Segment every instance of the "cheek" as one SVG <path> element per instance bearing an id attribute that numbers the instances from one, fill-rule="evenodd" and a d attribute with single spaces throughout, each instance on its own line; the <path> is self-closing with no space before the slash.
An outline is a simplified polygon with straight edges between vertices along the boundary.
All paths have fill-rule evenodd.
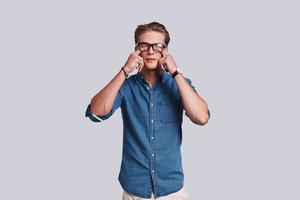
<path id="1" fill-rule="evenodd" d="M 148 55 L 144 52 L 143 51 L 140 55 L 144 60 L 147 56 Z"/>

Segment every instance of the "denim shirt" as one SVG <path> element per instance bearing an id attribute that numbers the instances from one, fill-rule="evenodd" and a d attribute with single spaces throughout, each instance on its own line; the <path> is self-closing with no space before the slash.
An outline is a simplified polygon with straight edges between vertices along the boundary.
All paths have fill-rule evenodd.
<path id="1" fill-rule="evenodd" d="M 164 196 L 177 191 L 183 187 L 184 181 L 184 176 L 180 146 L 182 142 L 182 126 L 183 106 L 179 90 L 175 81 L 167 72 L 163 71 L 158 81 L 150 88 L 148 84 L 141 73 L 137 73 L 127 78 L 120 89 L 114 102 L 111 112 L 104 116 L 98 116 L 91 113 L 90 103 L 86 110 L 86 116 L 96 123 L 108 119 L 120 106 L 123 120 L 123 139 L 122 160 L 118 180 L 124 190 L 130 194 L 145 198 L 151 198 L 151 192 L 156 197 Z M 187 82 L 195 89 L 191 84 L 191 80 L 186 78 Z"/>

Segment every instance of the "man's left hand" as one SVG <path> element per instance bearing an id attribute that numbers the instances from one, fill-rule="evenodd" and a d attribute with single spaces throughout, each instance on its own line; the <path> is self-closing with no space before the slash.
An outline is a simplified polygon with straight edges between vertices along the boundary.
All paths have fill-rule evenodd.
<path id="1" fill-rule="evenodd" d="M 176 63 L 172 56 L 171 55 L 167 50 L 168 49 L 165 49 L 161 52 L 163 56 L 159 61 L 159 65 L 161 70 L 165 70 L 171 74 L 172 74 L 176 71 L 177 67 Z"/>

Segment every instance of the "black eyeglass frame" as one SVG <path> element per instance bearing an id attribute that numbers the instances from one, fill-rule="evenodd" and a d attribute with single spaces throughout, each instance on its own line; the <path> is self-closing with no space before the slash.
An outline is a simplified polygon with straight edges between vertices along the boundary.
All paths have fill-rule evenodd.
<path id="1" fill-rule="evenodd" d="M 137 42 L 135 47 L 142 51 L 142 52 L 147 51 L 149 51 L 150 47 L 152 47 L 153 51 L 156 51 L 156 49 L 154 49 L 154 45 L 159 45 L 157 44 L 162 45 L 163 45 L 163 49 L 166 49 L 167 47 L 167 45 L 160 43 L 155 43 L 151 44 L 146 42 Z M 148 46 L 149 47 L 145 50 L 141 50 L 139 47 L 140 44 L 147 44 Z M 164 50 L 161 51 L 157 50 L 158 52 L 162 52 Z"/>

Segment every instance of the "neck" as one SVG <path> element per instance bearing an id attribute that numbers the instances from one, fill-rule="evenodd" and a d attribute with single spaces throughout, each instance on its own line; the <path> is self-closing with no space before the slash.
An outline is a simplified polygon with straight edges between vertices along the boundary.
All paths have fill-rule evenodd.
<path id="1" fill-rule="evenodd" d="M 157 69 L 153 70 L 149 70 L 145 68 L 143 68 L 141 72 L 144 78 L 150 86 L 151 87 L 153 86 L 155 82 L 159 79 L 161 71 L 159 70 L 159 66 Z"/>

